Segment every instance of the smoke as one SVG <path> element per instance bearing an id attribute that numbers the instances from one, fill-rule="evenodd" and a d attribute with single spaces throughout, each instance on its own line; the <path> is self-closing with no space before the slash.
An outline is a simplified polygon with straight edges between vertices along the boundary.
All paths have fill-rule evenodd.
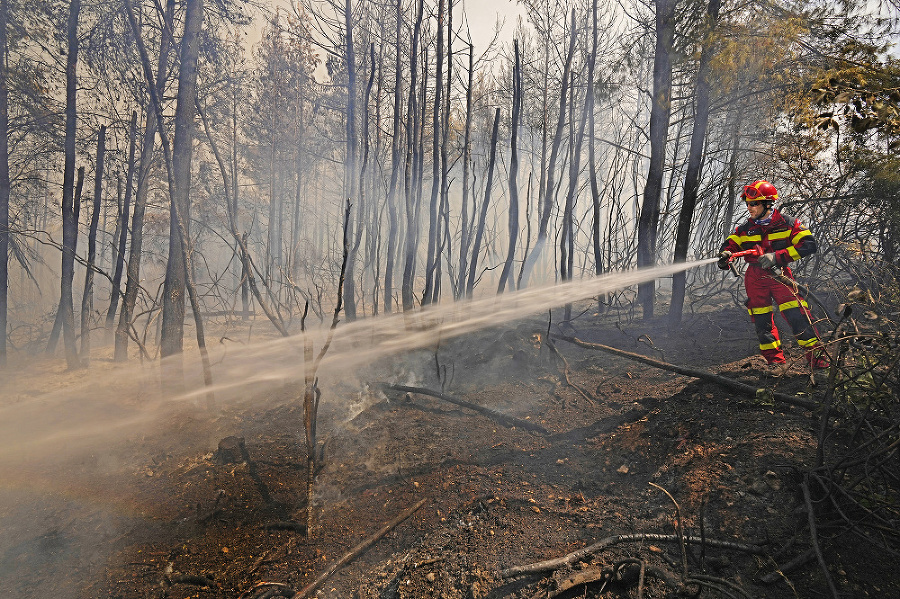
<path id="1" fill-rule="evenodd" d="M 234 421 L 220 415 L 251 404 L 260 410 L 299 399 L 305 375 L 304 343 L 311 343 L 316 356 L 333 332 L 333 339 L 316 372 L 323 387 L 339 388 L 323 394 L 323 407 L 337 422 L 349 420 L 379 398 L 366 387 L 367 367 L 391 356 L 394 363 L 385 371 L 399 383 L 416 383 L 416 366 L 424 363 L 424 355 L 412 351 L 438 347 L 441 341 L 544 313 L 552 308 L 715 262 L 711 259 L 619 273 L 467 301 L 441 303 L 418 311 L 381 316 L 339 325 L 332 333 L 326 326 L 306 334 L 249 344 L 221 344 L 211 349 L 214 387 L 203 387 L 199 359 L 185 353 L 184 371 L 191 374 L 185 393 L 167 394 L 161 390 L 159 364 L 114 366 L 101 373 L 95 369 L 76 374 L 81 380 L 67 388 L 36 395 L 29 392 L 27 373 L 5 381 L 0 416 L 0 529 L 5 531 L 0 543 L 0 592 L 26 597 L 25 587 L 48 590 L 46 586 L 31 587 L 22 582 L 35 574 L 20 556 L 42 555 L 47 560 L 42 570 L 82 568 L 86 576 L 105 563 L 95 552 L 123 523 L 154 509 L 129 496 L 129 485 L 117 482 L 145 472 L 149 460 L 158 455 L 194 455 L 210 451 L 222 434 L 233 434 Z M 206 396 L 213 391 L 219 412 L 206 411 Z M 86 514 L 93 533 L 78 523 Z M 69 593 L 56 587 L 58 597 Z"/>

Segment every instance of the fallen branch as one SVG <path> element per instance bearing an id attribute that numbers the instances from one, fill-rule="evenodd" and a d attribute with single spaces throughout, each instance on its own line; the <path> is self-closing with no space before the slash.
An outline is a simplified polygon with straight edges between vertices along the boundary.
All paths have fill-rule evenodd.
<path id="1" fill-rule="evenodd" d="M 774 571 L 760 578 L 760 582 L 767 584 L 772 584 L 786 578 L 786 574 L 795 569 L 811 561 L 816 558 L 816 553 L 814 549 L 810 549 L 781 566 L 777 567 Z"/>
<path id="2" fill-rule="evenodd" d="M 418 502 L 401 513 L 394 519 L 374 534 L 369 537 L 359 544 L 333 564 L 324 572 L 312 582 L 305 587 L 294 596 L 295 599 L 303 599 L 313 593 L 329 578 L 339 569 L 360 555 L 394 528 L 408 518 L 426 503 L 427 499 L 423 499 Z"/>
<path id="3" fill-rule="evenodd" d="M 744 394 L 756 397 L 758 389 L 753 386 L 703 370 L 663 362 L 640 354 L 629 352 L 601 344 L 585 342 L 577 338 L 559 335 L 553 335 L 557 339 L 569 342 L 580 347 L 607 352 L 643 363 L 654 367 L 684 375 L 705 380 Z M 814 411 L 820 407 L 818 403 L 782 393 L 772 393 L 772 398 L 777 401 Z"/>
<path id="4" fill-rule="evenodd" d="M 688 544 L 699 544 L 704 543 L 710 547 L 715 547 L 745 552 L 757 555 L 763 555 L 765 550 L 760 546 L 713 539 L 701 539 L 700 537 L 671 535 L 652 533 L 636 533 L 619 535 L 605 538 L 591 545 L 566 555 L 562 557 L 510 568 L 503 570 L 498 574 L 502 578 L 510 578 L 521 575 L 541 573 L 558 569 L 586 559 L 591 556 L 607 548 L 621 543 L 650 541 L 659 542 L 684 542 Z"/>
<path id="5" fill-rule="evenodd" d="M 839 599 L 840 595 L 835 586 L 818 542 L 814 506 L 813 506 L 807 478 L 801 484 L 803 495 L 807 510 L 808 523 L 810 531 L 810 540 L 821 570 L 825 578 L 833 599 Z"/>
<path id="6" fill-rule="evenodd" d="M 425 388 L 414 387 L 384 383 L 373 383 L 383 390 L 390 390 L 431 396 L 444 401 L 476 411 L 498 421 L 505 426 L 518 427 L 548 435 L 549 431 L 537 424 L 511 416 L 503 414 L 494 410 L 436 391 Z"/>
<path id="7" fill-rule="evenodd" d="M 596 404 L 596 399 L 578 385 L 571 380 L 569 375 L 570 369 L 567 359 L 561 354 L 553 341 L 548 337 L 546 341 L 547 346 L 556 356 L 560 358 L 563 363 L 563 373 L 566 383 L 577 391 L 586 399 Z"/>

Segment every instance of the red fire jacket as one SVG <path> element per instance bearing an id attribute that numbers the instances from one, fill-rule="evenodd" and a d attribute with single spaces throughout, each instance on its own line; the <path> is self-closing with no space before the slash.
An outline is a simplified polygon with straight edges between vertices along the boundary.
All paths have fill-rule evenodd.
<path id="1" fill-rule="evenodd" d="M 764 253 L 774 253 L 776 264 L 782 266 L 816 252 L 817 244 L 814 236 L 799 220 L 782 215 L 778 209 L 774 209 L 770 223 L 766 225 L 758 225 L 751 219 L 735 228 L 734 233 L 727 238 L 720 250 L 735 252 L 750 249 L 758 245 L 762 247 Z M 745 261 L 752 264 L 757 263 L 758 257 L 753 255 L 744 256 Z"/>

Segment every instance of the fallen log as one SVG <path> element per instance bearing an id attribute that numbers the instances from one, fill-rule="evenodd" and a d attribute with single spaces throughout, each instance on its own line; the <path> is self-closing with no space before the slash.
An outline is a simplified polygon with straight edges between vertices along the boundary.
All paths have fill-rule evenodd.
<path id="1" fill-rule="evenodd" d="M 672 364 L 658 360 L 639 354 L 626 351 L 602 344 L 586 342 L 574 337 L 558 335 L 552 335 L 557 339 L 568 342 L 583 348 L 602 351 L 640 362 L 654 367 L 711 382 L 746 395 L 756 396 L 758 388 L 732 379 L 699 369 Z M 776 401 L 814 411 L 821 407 L 818 403 L 787 394 L 774 392 L 769 396 Z"/>
<path id="2" fill-rule="evenodd" d="M 426 395 L 478 412 L 491 418 L 506 426 L 521 428 L 548 435 L 549 431 L 540 425 L 495 411 L 489 408 L 436 391 L 430 389 L 385 383 L 373 383 L 383 390 L 389 390 Z"/>

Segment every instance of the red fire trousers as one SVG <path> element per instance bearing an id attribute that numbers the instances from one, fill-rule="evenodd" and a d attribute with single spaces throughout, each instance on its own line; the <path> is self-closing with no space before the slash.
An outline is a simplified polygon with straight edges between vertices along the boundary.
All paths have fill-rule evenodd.
<path id="1" fill-rule="evenodd" d="M 749 264 L 744 277 L 745 288 L 748 298 L 746 303 L 758 337 L 760 350 L 762 354 L 770 364 L 786 362 L 778 332 L 774 322 L 773 301 L 789 325 L 799 345 L 807 350 L 807 360 L 813 359 L 815 349 L 821 347 L 818 335 L 813 325 L 808 305 L 790 286 L 774 278 L 766 271 L 755 264 Z M 787 277 L 793 279 L 790 269 L 785 267 L 782 272 Z"/>

